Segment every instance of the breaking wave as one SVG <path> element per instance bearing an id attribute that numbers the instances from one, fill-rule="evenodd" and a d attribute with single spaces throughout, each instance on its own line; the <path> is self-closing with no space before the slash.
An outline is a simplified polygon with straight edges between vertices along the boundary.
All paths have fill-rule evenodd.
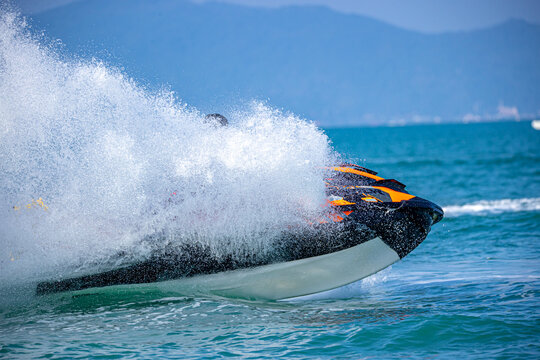
<path id="1" fill-rule="evenodd" d="M 489 201 L 485 200 L 463 205 L 456 205 L 444 207 L 445 217 L 458 217 L 462 215 L 476 215 L 493 214 L 509 212 L 534 211 L 540 210 L 540 198 L 523 198 L 521 199 L 511 199 L 491 200 Z"/>
<path id="2" fill-rule="evenodd" d="M 141 239 L 159 234 L 162 241 L 201 241 L 219 253 L 221 247 L 238 247 L 239 252 L 267 252 L 269 241 L 285 228 L 305 224 L 305 216 L 318 212 L 325 196 L 322 168 L 332 162 L 333 154 L 327 136 L 313 124 L 256 102 L 228 114 L 231 125 L 224 127 L 205 122 L 203 114 L 183 103 L 171 91 L 149 92 L 119 70 L 96 60 L 75 60 L 62 55 L 52 42 L 34 36 L 22 18 L 12 13 L 0 11 L 0 219 L 0 284 L 29 278 L 33 281 L 109 266 L 119 260 L 110 254 L 129 254 L 128 258 L 143 258 L 150 250 Z"/>

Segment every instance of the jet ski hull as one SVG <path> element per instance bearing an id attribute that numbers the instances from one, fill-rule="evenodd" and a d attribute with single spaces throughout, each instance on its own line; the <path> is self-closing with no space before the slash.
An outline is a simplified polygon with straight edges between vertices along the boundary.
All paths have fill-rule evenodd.
<path id="1" fill-rule="evenodd" d="M 190 295 L 211 295 L 235 298 L 267 300 L 282 300 L 312 294 L 346 285 L 371 275 L 391 265 L 400 259 L 399 255 L 378 237 L 347 249 L 323 255 L 292 261 L 272 264 L 245 269 L 236 270 L 151 283 L 102 287 L 94 287 L 71 292 L 74 295 L 120 292 L 125 290 L 158 291 L 169 294 Z"/>

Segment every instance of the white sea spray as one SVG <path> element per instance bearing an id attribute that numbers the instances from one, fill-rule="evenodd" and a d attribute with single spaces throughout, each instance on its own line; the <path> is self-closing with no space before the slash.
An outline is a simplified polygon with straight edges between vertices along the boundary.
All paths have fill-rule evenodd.
<path id="1" fill-rule="evenodd" d="M 116 68 L 96 60 L 75 60 L 60 53 L 51 41 L 33 35 L 20 16 L 3 11 L 0 22 L 0 282 L 34 281 L 86 272 L 143 257 L 150 251 L 147 243 L 140 240 L 159 233 L 161 242 L 201 241 L 217 252 L 224 248 L 253 252 L 270 251 L 270 240 L 285 229 L 305 224 L 304 216 L 318 212 L 324 199 L 323 167 L 332 161 L 333 154 L 327 136 L 313 124 L 258 102 L 239 110 L 229 112 L 231 126 L 221 127 L 205 122 L 203 114 L 178 100 L 173 92 L 149 92 Z"/>

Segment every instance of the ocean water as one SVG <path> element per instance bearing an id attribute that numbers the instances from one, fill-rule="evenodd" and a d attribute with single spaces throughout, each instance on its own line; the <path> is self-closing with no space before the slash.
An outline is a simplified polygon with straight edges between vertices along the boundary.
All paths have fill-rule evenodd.
<path id="1" fill-rule="evenodd" d="M 0 292 L 0 358 L 208 358 L 238 356 L 249 358 L 536 358 L 540 357 L 540 133 L 525 122 L 367 128 L 321 129 L 297 117 L 257 103 L 227 113 L 232 125 L 225 130 L 203 123 L 203 116 L 167 91 L 149 92 L 114 67 L 95 61 L 66 58 L 52 43 L 31 34 L 19 18 L 4 13 L 0 23 L 0 94 L 0 190 Z M 318 168 L 340 156 L 407 184 L 408 191 L 442 205 L 447 215 L 413 253 L 386 270 L 348 286 L 285 303 L 136 291 L 78 296 L 70 294 L 34 297 L 35 284 L 40 280 L 112 266 L 109 252 L 121 250 L 136 258 L 146 254 L 136 239 L 160 229 L 183 231 L 181 239 L 198 240 L 193 234 L 202 234 L 218 253 L 221 246 L 238 246 L 239 252 L 266 251 L 274 230 L 293 222 L 301 202 L 303 213 L 315 211 L 325 191 Z M 181 207 L 168 200 L 173 192 L 182 197 Z"/>

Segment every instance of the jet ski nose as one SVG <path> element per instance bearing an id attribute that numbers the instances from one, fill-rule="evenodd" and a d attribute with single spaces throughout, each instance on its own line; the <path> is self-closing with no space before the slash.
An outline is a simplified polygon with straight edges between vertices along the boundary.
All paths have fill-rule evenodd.
<path id="1" fill-rule="evenodd" d="M 431 225 L 435 224 L 442 220 L 444 216 L 444 212 L 442 208 L 436 204 L 428 200 L 419 197 L 415 197 L 405 202 L 404 203 L 405 207 L 410 210 L 414 212 L 419 212 L 426 213 L 430 216 L 432 221 Z"/>
<path id="2" fill-rule="evenodd" d="M 444 216 L 444 212 L 442 208 L 439 206 L 433 203 L 432 203 L 434 206 L 432 214 L 433 222 L 433 224 L 435 224 L 442 220 Z"/>

